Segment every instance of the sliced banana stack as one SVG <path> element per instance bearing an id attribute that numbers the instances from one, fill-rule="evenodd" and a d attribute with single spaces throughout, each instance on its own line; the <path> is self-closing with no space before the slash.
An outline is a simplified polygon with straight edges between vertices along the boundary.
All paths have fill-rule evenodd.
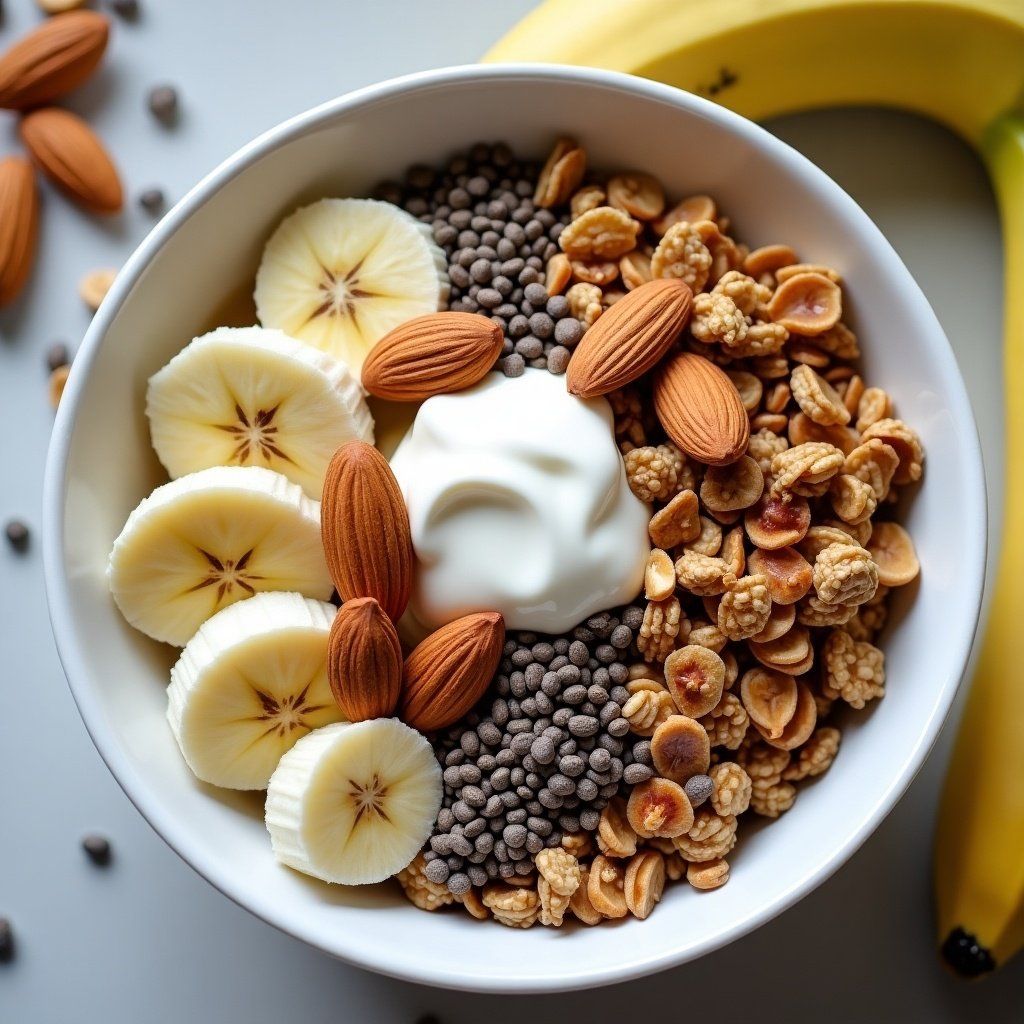
<path id="1" fill-rule="evenodd" d="M 327 642 L 336 608 L 331 604 L 307 599 L 296 593 L 265 592 L 227 607 L 205 622 L 188 642 L 171 671 L 167 716 L 185 761 L 199 779 L 216 786 L 244 790 L 265 789 L 282 755 L 310 731 L 344 718 L 331 694 L 326 667 Z"/>
<path id="2" fill-rule="evenodd" d="M 184 476 L 158 488 L 131 513 L 109 556 L 107 571 L 109 587 L 121 612 L 131 625 L 157 640 L 183 647 L 203 622 L 223 608 L 263 590 L 293 591 L 324 601 L 333 593 L 320 538 L 319 503 L 307 497 L 299 486 L 278 473 L 263 467 L 212 467 Z"/>
<path id="3" fill-rule="evenodd" d="M 148 381 L 146 408 L 154 449 L 172 479 L 215 465 L 256 465 L 278 471 L 301 486 L 310 497 L 320 500 L 326 467 L 339 444 L 355 439 L 373 443 L 373 420 L 357 381 L 341 361 L 277 330 L 257 327 L 217 329 L 194 340 Z"/>
<path id="4" fill-rule="evenodd" d="M 368 199 L 323 199 L 295 212 L 282 222 L 267 243 L 256 279 L 254 298 L 259 321 L 340 358 L 357 376 L 370 349 L 385 333 L 408 319 L 443 308 L 449 292 L 446 255 L 434 242 L 430 227 L 391 203 Z"/>
<path id="5" fill-rule="evenodd" d="M 441 771 L 427 738 L 396 719 L 374 719 L 366 722 L 331 724 L 307 735 L 285 753 L 269 782 L 266 806 L 266 821 L 275 855 L 281 863 L 328 882 L 355 885 L 382 881 L 408 865 L 429 837 L 442 800 Z"/>

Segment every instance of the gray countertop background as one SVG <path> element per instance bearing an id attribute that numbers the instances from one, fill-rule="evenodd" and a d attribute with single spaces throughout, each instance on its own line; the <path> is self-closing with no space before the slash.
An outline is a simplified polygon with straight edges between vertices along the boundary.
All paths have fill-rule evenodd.
<path id="1" fill-rule="evenodd" d="M 39 263 L 23 298 L 0 314 L 0 521 L 22 517 L 34 531 L 30 550 L 20 556 L 0 542 L 0 913 L 12 921 L 17 936 L 17 959 L 0 967 L 0 1023 L 15 1024 L 102 1020 L 114 1024 L 192 1021 L 411 1022 L 429 1012 L 448 1024 L 487 1018 L 497 1024 L 529 1017 L 538 1024 L 575 1018 L 603 1020 L 644 1013 L 780 1021 L 1024 1022 L 1024 957 L 984 983 L 967 986 L 946 975 L 934 954 L 929 886 L 931 829 L 951 736 L 949 728 L 906 797 L 879 830 L 837 875 L 781 918 L 712 956 L 658 976 L 610 989 L 561 996 L 504 998 L 448 993 L 389 980 L 340 964 L 261 923 L 216 892 L 164 846 L 126 799 L 91 745 L 68 691 L 50 634 L 40 567 L 41 480 L 52 415 L 47 396 L 46 348 L 57 339 L 76 345 L 89 322 L 76 283 L 89 269 L 120 265 L 153 222 L 134 200 L 145 187 L 160 186 L 172 200 L 241 144 L 280 120 L 349 89 L 405 72 L 476 60 L 533 2 L 290 0 L 142 0 L 138 22 L 118 22 L 102 72 L 70 101 L 105 137 L 121 169 L 130 199 L 123 214 L 106 222 L 87 217 L 45 188 Z M 865 207 L 900 252 L 932 301 L 958 355 L 975 405 L 988 465 L 994 524 L 999 520 L 1001 441 L 999 224 L 985 171 L 971 150 L 934 124 L 893 112 L 855 110 L 789 117 L 768 126 L 823 167 Z M 159 125 L 145 108 L 148 88 L 166 82 L 181 90 L 181 118 L 171 129 Z M 4 0 L 0 49 L 41 19 L 33 0 Z M 83 855 L 79 840 L 91 830 L 108 835 L 114 844 L 114 862 L 100 870 Z M 18 149 L 14 119 L 0 110 L 0 157 Z M 495 111 L 494 137 L 501 136 L 501 111 Z"/>

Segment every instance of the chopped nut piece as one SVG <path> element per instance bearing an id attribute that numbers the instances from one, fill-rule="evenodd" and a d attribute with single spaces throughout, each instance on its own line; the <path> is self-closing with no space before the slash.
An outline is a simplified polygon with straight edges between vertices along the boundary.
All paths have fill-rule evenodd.
<path id="1" fill-rule="evenodd" d="M 846 624 L 855 617 L 860 606 L 856 604 L 825 604 L 815 594 L 811 594 L 799 603 L 797 610 L 797 621 L 802 625 L 813 627 L 832 627 Z"/>
<path id="2" fill-rule="evenodd" d="M 806 365 L 800 365 L 791 373 L 790 384 L 792 395 L 803 412 L 816 423 L 827 426 L 837 424 L 844 425 L 850 421 L 850 414 L 840 396 L 830 384 Z"/>
<path id="3" fill-rule="evenodd" d="M 775 433 L 769 429 L 761 428 L 751 433 L 747 454 L 756 461 L 763 474 L 768 475 L 770 471 L 772 458 L 789 447 L 788 439 Z M 781 385 L 786 387 L 788 394 L 788 385 Z"/>
<path id="4" fill-rule="evenodd" d="M 624 883 L 624 895 L 628 909 L 636 917 L 642 920 L 647 918 L 661 899 L 666 881 L 666 871 L 665 860 L 662 854 L 656 850 L 646 849 L 637 853 L 631 860 L 627 868 Z"/>
<path id="5" fill-rule="evenodd" d="M 781 244 L 773 244 L 758 248 L 750 252 L 745 259 L 743 265 L 744 272 L 755 278 L 761 278 L 765 273 L 773 276 L 782 268 L 797 263 L 797 256 L 793 249 L 787 245 Z"/>
<path id="6" fill-rule="evenodd" d="M 631 696 L 621 708 L 621 715 L 629 724 L 630 731 L 640 736 L 651 736 L 658 726 L 674 713 L 676 709 L 671 695 L 667 690 L 657 690 L 653 689 L 642 689 Z"/>
<path id="7" fill-rule="evenodd" d="M 703 515 L 699 517 L 700 532 L 696 538 L 684 545 L 684 553 L 689 552 L 707 557 L 715 557 L 720 550 L 722 541 L 722 530 L 720 525 L 709 517 Z"/>
<path id="8" fill-rule="evenodd" d="M 536 205 L 547 208 L 564 203 L 579 184 L 585 169 L 586 160 L 585 153 L 572 138 L 563 137 L 557 140 L 540 173 L 533 199 Z M 565 162 L 575 156 L 571 163 Z"/>
<path id="9" fill-rule="evenodd" d="M 636 247 L 637 237 L 641 225 L 626 213 L 610 206 L 601 206 L 587 211 L 573 221 L 564 229 L 559 238 L 559 246 L 571 260 L 616 260 Z"/>
<path id="10" fill-rule="evenodd" d="M 652 257 L 652 273 L 654 278 L 672 277 L 681 279 L 690 286 L 695 295 L 701 291 L 706 283 L 712 262 L 711 253 L 705 245 L 698 230 L 690 222 L 680 221 L 669 227 L 659 243 Z"/>
<path id="11" fill-rule="evenodd" d="M 652 541 L 664 550 L 697 540 L 701 532 L 701 524 L 698 511 L 699 505 L 696 494 L 691 489 L 683 489 L 669 503 L 652 517 L 649 526 L 649 531 Z"/>
<path id="12" fill-rule="evenodd" d="M 623 210 L 631 216 L 642 221 L 654 220 L 661 215 L 665 206 L 665 196 L 660 182 L 649 174 L 637 171 L 630 171 L 616 175 L 609 180 L 607 188 L 608 203 L 613 207 Z"/>
<path id="13" fill-rule="evenodd" d="M 875 524 L 867 548 L 877 566 L 879 583 L 888 587 L 905 585 L 917 577 L 920 567 L 911 537 L 903 527 L 893 522 L 880 522 Z"/>
<path id="14" fill-rule="evenodd" d="M 595 285 L 581 282 L 572 285 L 566 292 L 566 296 L 572 315 L 588 329 L 596 321 L 603 311 L 601 289 Z"/>
<path id="15" fill-rule="evenodd" d="M 791 278 L 800 274 L 812 273 L 819 274 L 826 277 L 831 281 L 837 284 L 841 284 L 841 276 L 834 269 L 822 264 L 799 263 L 790 265 L 783 269 L 779 268 L 782 272 L 775 274 L 780 284 Z"/>
<path id="16" fill-rule="evenodd" d="M 862 438 L 865 442 L 877 438 L 889 445 L 895 450 L 899 458 L 899 464 L 892 478 L 895 484 L 905 484 L 919 480 L 922 474 L 923 448 L 915 431 L 902 421 L 897 419 L 882 419 L 870 425 L 863 431 Z"/>
<path id="17" fill-rule="evenodd" d="M 829 490 L 833 510 L 839 518 L 850 524 L 857 524 L 868 520 L 877 508 L 877 499 L 871 485 L 850 474 L 843 473 L 832 479 Z"/>
<path id="18" fill-rule="evenodd" d="M 639 250 L 635 250 L 620 258 L 618 269 L 623 283 L 628 290 L 632 290 L 647 282 L 652 280 L 651 267 L 651 257 Z"/>
<path id="19" fill-rule="evenodd" d="M 634 494 L 643 501 L 649 502 L 658 501 L 667 502 L 680 491 L 680 478 L 684 472 L 687 460 L 685 455 L 673 444 L 667 443 L 661 445 L 636 448 L 626 454 L 625 461 L 627 481 Z"/>
<path id="20" fill-rule="evenodd" d="M 621 797 L 614 797 L 601 812 L 596 835 L 598 847 L 605 856 L 619 858 L 630 858 L 637 850 L 637 836 L 628 821 L 625 802 Z"/>
<path id="21" fill-rule="evenodd" d="M 837 525 L 830 525 L 823 524 L 810 527 L 802 541 L 797 545 L 799 552 L 812 564 L 816 559 L 819 553 L 831 544 L 849 544 L 853 538 L 851 533 Z"/>
<path id="22" fill-rule="evenodd" d="M 745 455 L 734 462 L 724 466 L 709 466 L 700 489 L 700 496 L 706 507 L 713 512 L 734 511 L 747 508 L 759 500 L 764 488 L 764 477 L 756 461 L 749 456 Z"/>
<path id="23" fill-rule="evenodd" d="M 579 860 L 590 855 L 593 851 L 593 843 L 589 833 L 585 832 L 577 833 L 563 833 L 561 841 L 561 848 Z M 623 821 L 625 819 L 623 808 Z"/>
<path id="24" fill-rule="evenodd" d="M 587 882 L 587 891 L 591 907 L 605 917 L 614 919 L 626 916 L 628 909 L 624 893 L 625 865 L 609 860 L 602 855 L 597 855 L 591 864 Z"/>
<path id="25" fill-rule="evenodd" d="M 846 383 L 845 387 L 840 384 L 836 384 L 837 391 L 841 394 L 843 402 L 852 418 L 856 413 L 865 388 L 864 380 L 858 374 L 853 374 Z"/>
<path id="26" fill-rule="evenodd" d="M 605 191 L 601 186 L 594 184 L 589 184 L 578 189 L 571 198 L 570 203 L 571 218 L 575 220 L 590 210 L 607 204 L 607 196 Z"/>
<path id="27" fill-rule="evenodd" d="M 779 354 L 789 336 L 788 331 L 780 324 L 758 321 L 749 324 L 746 336 L 742 344 L 730 348 L 730 354 L 735 358 L 749 358 L 755 361 L 751 368 L 759 378 L 768 379 L 788 376 L 789 372 L 788 360 Z"/>
<path id="28" fill-rule="evenodd" d="M 747 319 L 733 300 L 727 295 L 714 292 L 696 294 L 693 300 L 692 315 L 689 326 L 693 337 L 704 344 L 720 344 L 728 348 L 741 345 L 746 337 L 748 329 Z"/>
<path id="29" fill-rule="evenodd" d="M 538 920 L 540 913 L 540 898 L 535 890 L 522 887 L 514 887 L 500 882 L 493 882 L 483 887 L 482 898 L 483 904 L 491 910 L 495 919 L 508 927 L 529 928 Z"/>
<path id="30" fill-rule="evenodd" d="M 463 905 L 470 915 L 479 920 L 486 920 L 490 918 L 490 913 L 482 900 L 481 891 L 471 886 L 465 893 L 455 897 L 455 901 Z"/>
<path id="31" fill-rule="evenodd" d="M 807 741 L 813 732 L 817 722 L 817 710 L 812 691 L 802 680 L 798 680 L 796 709 L 782 732 L 777 735 L 772 735 L 773 730 L 766 728 L 755 722 L 755 726 L 763 739 L 771 745 L 786 750 L 793 750 Z"/>
<path id="32" fill-rule="evenodd" d="M 882 388 L 870 387 L 864 390 L 858 403 L 856 428 L 863 433 L 868 427 L 882 420 L 891 418 L 893 410 L 891 398 Z"/>
<path id="33" fill-rule="evenodd" d="M 830 479 L 841 470 L 845 459 L 842 451 L 830 443 L 812 441 L 796 445 L 774 456 L 772 460 L 771 473 L 775 479 L 771 489 L 772 496 L 780 496 L 787 491 L 807 497 L 819 496 L 827 491 Z"/>
<path id="34" fill-rule="evenodd" d="M 707 732 L 711 746 L 735 750 L 739 748 L 749 728 L 749 718 L 738 697 L 731 693 L 724 693 L 718 705 L 699 720 Z"/>
<path id="35" fill-rule="evenodd" d="M 545 288 L 549 296 L 559 295 L 565 290 L 572 278 L 572 269 L 569 259 L 562 253 L 557 253 L 548 261 L 545 280 Z"/>
<path id="36" fill-rule="evenodd" d="M 778 550 L 799 543 L 809 531 L 811 520 L 810 508 L 805 498 L 787 492 L 778 496 L 767 491 L 744 515 L 744 527 L 752 543 L 758 548 L 764 550 Z"/>
<path id="37" fill-rule="evenodd" d="M 839 449 L 846 456 L 861 443 L 861 436 L 850 427 L 838 424 L 830 425 L 817 424 L 804 413 L 800 411 L 789 420 L 787 433 L 791 445 L 799 445 L 810 442 L 826 443 Z"/>
<path id="38" fill-rule="evenodd" d="M 831 765 L 838 751 L 841 735 L 839 730 L 832 727 L 823 727 L 816 730 L 806 743 L 795 752 L 796 758 L 784 771 L 782 777 L 784 781 L 795 782 L 823 774 Z"/>
<path id="39" fill-rule="evenodd" d="M 619 275 L 618 263 L 611 261 L 584 260 L 575 259 L 570 261 L 570 265 L 573 277 L 575 280 L 595 285 L 603 288 L 609 285 L 617 279 Z M 606 293 L 602 298 L 603 304 L 608 305 Z"/>
<path id="40" fill-rule="evenodd" d="M 682 615 L 680 603 L 677 598 L 671 597 L 662 601 L 650 601 L 645 610 L 644 619 L 637 638 L 637 647 L 647 661 L 664 661 L 673 650 L 676 638 L 679 634 Z"/>
<path id="41" fill-rule="evenodd" d="M 57 409 L 62 398 L 67 381 L 69 377 L 71 367 L 67 364 L 55 367 L 50 373 L 48 385 L 48 393 L 51 406 L 55 409 Z"/>
<path id="42" fill-rule="evenodd" d="M 744 532 L 742 526 L 737 526 L 725 535 L 719 555 L 726 564 L 729 573 L 736 577 L 743 576 L 746 564 L 744 542 Z M 738 518 L 739 512 L 728 513 L 728 515 Z M 724 578 L 722 582 L 728 584 L 728 580 Z M 725 514 L 716 512 L 719 517 Z"/>
<path id="43" fill-rule="evenodd" d="M 98 309 L 117 276 L 118 271 L 114 269 L 98 269 L 87 274 L 80 280 L 78 288 L 79 294 L 89 309 L 94 312 Z"/>
<path id="44" fill-rule="evenodd" d="M 749 575 L 737 579 L 729 585 L 718 606 L 717 623 L 720 630 L 731 640 L 740 641 L 757 635 L 766 625 L 770 616 L 772 602 L 766 577 L 762 575 Z"/>
<path id="45" fill-rule="evenodd" d="M 717 213 L 716 205 L 713 199 L 706 195 L 693 195 L 685 198 L 669 210 L 660 218 L 654 222 L 653 226 L 658 235 L 664 235 L 674 224 L 684 221 L 690 223 L 695 223 L 705 220 L 714 220 Z"/>
<path id="46" fill-rule="evenodd" d="M 603 920 L 603 916 L 591 903 L 589 891 L 590 868 L 581 868 L 581 883 L 570 898 L 569 909 L 578 920 L 587 925 L 594 925 Z"/>
<path id="47" fill-rule="evenodd" d="M 788 605 L 795 604 L 809 591 L 813 583 L 813 567 L 794 547 L 784 547 L 776 550 L 757 549 L 749 555 L 748 564 L 749 572 L 761 575 L 765 580 L 771 603 L 769 610 L 776 604 Z M 761 629 L 768 624 L 767 619 Z"/>
<path id="48" fill-rule="evenodd" d="M 754 278 L 736 270 L 730 270 L 720 277 L 713 289 L 713 293 L 728 296 L 745 316 L 763 320 L 768 318 L 766 305 L 771 298 L 772 290 L 758 283 Z"/>
<path id="49" fill-rule="evenodd" d="M 752 787 L 751 779 L 745 770 L 737 763 L 725 761 L 714 766 L 709 772 L 714 788 L 710 799 L 712 807 L 717 814 L 723 817 L 730 815 L 737 816 L 745 812 L 749 806 Z"/>
<path id="50" fill-rule="evenodd" d="M 649 600 L 660 601 L 671 597 L 675 589 L 676 583 L 674 568 L 671 558 L 664 550 L 656 548 L 651 551 L 645 571 L 645 597 Z"/>
<path id="51" fill-rule="evenodd" d="M 706 772 L 710 763 L 710 744 L 707 731 L 697 721 L 683 715 L 676 714 L 671 716 L 657 727 L 651 739 L 651 755 L 656 769 L 661 776 L 682 785 L 692 776 Z"/>
<path id="52" fill-rule="evenodd" d="M 406 897 L 421 909 L 432 911 L 453 903 L 455 898 L 449 891 L 446 885 L 433 882 L 424 874 L 425 864 L 422 853 L 419 853 L 408 866 L 397 873 L 396 877 Z"/>
<path id="53" fill-rule="evenodd" d="M 879 570 L 869 552 L 852 542 L 844 544 L 830 544 L 817 555 L 814 565 L 814 586 L 818 599 L 827 604 L 860 604 L 872 597 L 879 583 Z"/>
<path id="54" fill-rule="evenodd" d="M 681 786 L 667 779 L 655 777 L 634 787 L 627 802 L 627 815 L 629 823 L 638 836 L 645 838 L 657 837 L 674 838 L 685 833 L 693 823 L 693 810 L 685 793 Z"/>
<path id="55" fill-rule="evenodd" d="M 721 858 L 732 850 L 736 842 L 737 821 L 735 815 L 720 816 L 712 808 L 702 807 L 695 813 L 693 823 L 688 832 L 673 839 L 676 848 L 686 861 L 693 863 L 701 863 Z"/>
<path id="56" fill-rule="evenodd" d="M 740 695 L 743 705 L 749 716 L 765 737 L 773 739 L 781 736 L 796 712 L 798 701 L 798 685 L 795 679 L 782 673 L 758 668 L 747 670 L 740 682 Z"/>
<path id="57" fill-rule="evenodd" d="M 535 857 L 535 865 L 541 877 L 548 882 L 554 892 L 567 896 L 571 895 L 580 884 L 580 871 L 577 859 L 563 849 L 555 847 L 542 850 Z"/>
<path id="58" fill-rule="evenodd" d="M 828 636 L 822 650 L 824 669 L 823 692 L 826 697 L 835 698 L 840 697 L 852 707 L 859 710 L 870 700 L 884 696 L 885 669 L 883 652 L 869 643 L 855 640 L 843 629 L 835 629 Z"/>
<path id="59" fill-rule="evenodd" d="M 729 867 L 725 859 L 717 859 L 702 863 L 688 863 L 686 877 L 690 885 L 699 890 L 704 891 L 713 890 L 725 884 L 729 878 Z"/>
<path id="60" fill-rule="evenodd" d="M 792 807 L 797 795 L 795 787 L 787 782 L 781 782 L 773 786 L 762 788 L 757 788 L 752 791 L 750 809 L 760 816 L 771 818 L 776 818 Z"/>
<path id="61" fill-rule="evenodd" d="M 772 320 L 789 330 L 808 336 L 820 335 L 834 326 L 838 322 L 842 312 L 842 292 L 836 283 L 820 273 L 802 272 L 786 276 L 779 284 L 768 305 L 768 310 Z"/>
<path id="62" fill-rule="evenodd" d="M 759 378 L 750 372 L 739 370 L 726 370 L 727 374 L 737 389 L 744 407 L 748 413 L 754 412 L 760 403 L 763 393 L 763 386 Z"/>
<path id="63" fill-rule="evenodd" d="M 697 644 L 690 644 L 669 655 L 665 663 L 665 676 L 667 687 L 679 711 L 691 718 L 700 718 L 712 711 L 720 700 L 724 691 L 725 665 L 721 657 L 713 651 Z"/>
<path id="64" fill-rule="evenodd" d="M 717 623 L 712 623 L 699 619 L 694 619 L 686 638 L 687 643 L 707 649 L 715 653 L 721 653 L 729 639 L 718 628 Z"/>

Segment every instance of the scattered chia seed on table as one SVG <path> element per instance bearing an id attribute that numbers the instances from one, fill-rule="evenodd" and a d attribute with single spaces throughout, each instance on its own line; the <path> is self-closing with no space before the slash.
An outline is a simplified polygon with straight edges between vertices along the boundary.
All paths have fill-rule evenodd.
<path id="1" fill-rule="evenodd" d="M 537 163 L 519 161 L 506 145 L 479 144 L 454 158 L 440 171 L 419 164 L 409 169 L 402 184 L 387 181 L 378 188 L 376 196 L 400 206 L 433 228 L 434 240 L 446 253 L 451 287 L 448 309 L 487 315 L 505 331 L 505 345 L 495 367 L 510 377 L 520 376 L 526 367 L 545 368 L 558 375 L 565 372 L 571 349 L 582 338 L 583 325 L 571 315 L 568 301 L 562 295 L 548 296 L 544 283 L 546 262 L 559 251 L 557 240 L 565 226 L 550 210 L 537 208 L 532 199 L 539 171 Z"/>
<path id="2" fill-rule="evenodd" d="M 629 727 L 620 710 L 629 697 L 627 661 L 635 660 L 634 634 L 643 621 L 643 609 L 631 606 L 617 611 L 599 613 L 564 636 L 552 637 L 522 631 L 508 633 L 498 673 L 485 699 L 463 722 L 434 739 L 435 752 L 443 771 L 444 796 L 435 829 L 424 854 L 426 877 L 459 895 L 492 879 L 516 876 L 543 848 L 558 846 L 564 834 L 596 831 L 602 807 L 625 786 L 645 781 L 653 775 L 649 741 L 629 742 Z"/>

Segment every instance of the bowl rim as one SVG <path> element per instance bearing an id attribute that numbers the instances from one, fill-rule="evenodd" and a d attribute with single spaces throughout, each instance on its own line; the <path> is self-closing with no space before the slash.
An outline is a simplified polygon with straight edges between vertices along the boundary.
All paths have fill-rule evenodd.
<path id="1" fill-rule="evenodd" d="M 236 150 L 193 186 L 150 232 L 128 258 L 84 336 L 55 419 L 44 472 L 42 534 L 44 581 L 53 636 L 71 693 L 97 751 L 132 804 L 174 852 L 197 873 L 236 904 L 280 930 L 347 963 L 402 980 L 465 991 L 518 994 L 563 991 L 614 984 L 656 973 L 715 951 L 773 919 L 822 884 L 851 857 L 888 815 L 920 770 L 950 712 L 968 664 L 981 612 L 987 549 L 987 502 L 981 448 L 973 412 L 952 348 L 926 298 L 887 239 L 849 195 L 809 159 L 755 123 L 707 99 L 664 84 L 618 72 L 556 64 L 457 65 L 403 75 L 351 91 L 284 120 Z M 280 919 L 271 901 L 253 900 L 229 874 L 204 861 L 172 815 L 165 813 L 159 798 L 128 761 L 89 686 L 72 625 L 75 614 L 67 582 L 64 540 L 67 465 L 79 404 L 102 341 L 128 295 L 163 246 L 189 218 L 229 182 L 271 151 L 347 112 L 418 89 L 475 81 L 510 80 L 577 82 L 676 107 L 718 123 L 751 146 L 827 180 L 835 192 L 834 201 L 847 215 L 860 220 L 879 248 L 907 276 L 907 301 L 940 343 L 931 354 L 953 386 L 944 399 L 961 432 L 969 474 L 961 493 L 967 518 L 981 528 L 960 541 L 967 573 L 964 588 L 972 614 L 961 622 L 951 642 L 952 667 L 916 745 L 907 752 L 902 773 L 891 779 L 855 833 L 797 885 L 779 893 L 759 910 L 697 944 L 638 961 L 625 960 L 616 969 L 599 971 L 577 963 L 557 977 L 520 978 L 469 974 L 456 967 L 425 970 L 410 959 L 395 965 L 361 955 L 359 945 L 339 930 L 336 947 L 329 947 Z"/>

